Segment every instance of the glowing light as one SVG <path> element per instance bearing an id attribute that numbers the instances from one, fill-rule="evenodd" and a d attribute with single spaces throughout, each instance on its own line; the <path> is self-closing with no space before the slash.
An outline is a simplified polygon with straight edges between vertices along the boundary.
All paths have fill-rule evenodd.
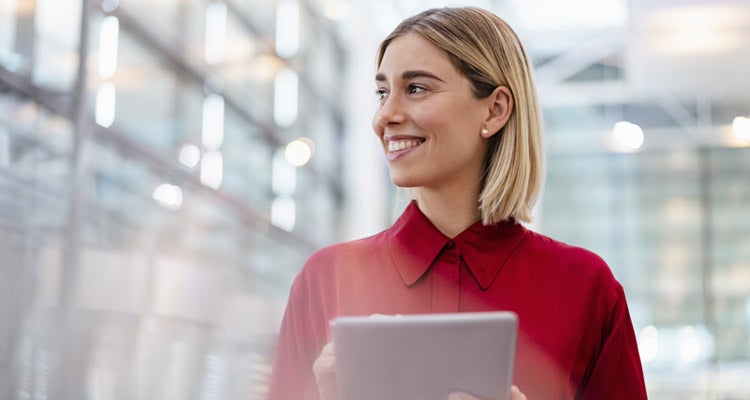
<path id="1" fill-rule="evenodd" d="M 224 130 L 224 121 L 225 105 L 223 96 L 213 94 L 208 96 L 204 99 L 203 108 L 202 135 L 202 142 L 204 147 L 210 150 L 216 150 L 223 144 Z"/>
<path id="2" fill-rule="evenodd" d="M 701 358 L 703 351 L 703 346 L 701 341 L 693 326 L 685 326 L 680 329 L 678 336 L 680 359 L 682 362 L 687 364 L 695 362 Z"/>
<path id="3" fill-rule="evenodd" d="M 96 97 L 95 114 L 95 120 L 97 124 L 106 128 L 109 127 L 113 124 L 115 118 L 116 100 L 116 87 L 111 83 L 104 83 L 99 86 Z"/>
<path id="4" fill-rule="evenodd" d="M 76 34 L 77 27 L 81 25 L 81 16 L 80 1 L 39 0 L 31 1 L 22 1 L 17 1 L 18 15 L 17 21 L 22 27 L 31 24 L 36 41 L 24 43 L 24 36 L 17 36 L 14 46 L 33 47 L 33 60 L 29 60 L 27 55 L 23 58 L 33 83 L 52 90 L 68 91 L 76 76 L 76 72 L 79 68 L 77 53 L 80 35 Z M 91 26 L 94 28 L 91 33 L 95 38 L 98 34 L 96 26 Z M 95 63 L 91 71 L 96 77 L 97 72 Z M 0 16 L 0 25 L 4 25 L 4 22 Z M 7 48 L 3 48 L 0 53 L 4 53 Z M 27 52 L 19 49 L 22 54 Z M 2 27 L 0 32 L 5 31 Z"/>
<path id="5" fill-rule="evenodd" d="M 3 0 L 5 1 L 0 1 L 0 16 L 6 16 L 15 15 L 16 11 L 17 3 L 16 5 L 16 0 Z"/>
<path id="6" fill-rule="evenodd" d="M 744 33 L 744 10 L 739 7 L 717 4 L 699 5 L 667 8 L 662 12 L 656 13 L 649 17 L 648 24 L 653 32 L 652 39 L 652 47 L 655 52 L 675 56 L 698 55 L 708 56 L 714 54 L 735 50 L 741 46 Z"/>
<path id="7" fill-rule="evenodd" d="M 218 189 L 221 185 L 223 177 L 223 158 L 221 152 L 217 151 L 208 151 L 203 155 L 201 163 L 200 178 L 201 183 L 213 189 Z"/>
<path id="8" fill-rule="evenodd" d="M 103 80 L 112 78 L 116 72 L 118 61 L 119 22 L 117 18 L 113 16 L 108 16 L 102 20 L 100 28 L 99 39 L 99 56 L 98 61 L 99 77 Z"/>
<path id="9" fill-rule="evenodd" d="M 193 168 L 197 166 L 200 161 L 201 156 L 201 152 L 198 146 L 191 144 L 184 144 L 180 149 L 178 157 L 178 161 L 183 165 L 189 168 Z"/>
<path id="10" fill-rule="evenodd" d="M 217 64 L 224 60 L 226 48 L 227 5 L 222 1 L 212 1 L 209 5 L 206 11 L 205 39 L 204 56 L 206 63 L 211 64 Z"/>
<path id="11" fill-rule="evenodd" d="M 299 46 L 299 2 L 296 0 L 279 0 L 277 8 L 276 25 L 276 52 L 280 57 L 289 58 L 293 56 L 297 53 Z"/>
<path id="12" fill-rule="evenodd" d="M 299 138 L 289 143 L 285 148 L 285 157 L 290 164 L 298 167 L 304 165 L 310 161 L 314 150 L 314 144 L 309 138 Z"/>
<path id="13" fill-rule="evenodd" d="M 296 168 L 287 161 L 283 150 L 279 149 L 274 155 L 272 165 L 272 190 L 274 194 L 279 195 L 292 196 L 296 190 Z"/>
<path id="14" fill-rule="evenodd" d="M 275 79 L 274 96 L 274 119 L 278 126 L 285 127 L 291 126 L 296 122 L 298 111 L 298 85 L 299 81 L 298 74 L 291 69 L 285 68 L 278 72 Z"/>
<path id="15" fill-rule="evenodd" d="M 271 222 L 275 225 L 287 231 L 292 231 L 296 223 L 296 203 L 291 197 L 285 196 L 279 196 L 274 199 L 272 203 L 271 218 Z"/>
<path id="16" fill-rule="evenodd" d="M 179 186 L 166 183 L 160 185 L 155 188 L 153 193 L 152 198 L 156 200 L 163 205 L 169 208 L 176 209 L 180 208 L 183 200 L 183 196 L 182 191 Z"/>
<path id="17" fill-rule="evenodd" d="M 739 116 L 733 119 L 732 129 L 735 137 L 742 141 L 746 141 L 750 142 L 750 118 L 742 116 Z"/>
<path id="18" fill-rule="evenodd" d="M 348 12 L 348 8 L 346 3 L 342 0 L 330 0 L 325 3 L 324 11 L 324 15 L 329 19 L 333 21 L 338 21 L 343 20 L 346 16 Z"/>
<path id="19" fill-rule="evenodd" d="M 628 18 L 627 2 L 622 0 L 576 0 L 576 7 L 570 7 L 569 3 L 552 0 L 537 0 L 535 1 L 521 1 L 513 2 L 511 6 L 517 14 L 520 21 L 524 21 L 524 25 L 534 30 L 554 30 L 559 31 L 575 27 L 579 29 L 586 27 L 593 29 L 601 29 L 610 27 L 627 26 Z"/>
<path id="20" fill-rule="evenodd" d="M 642 329 L 638 336 L 638 346 L 641 359 L 645 364 L 653 361 L 657 358 L 659 350 L 658 341 L 658 332 L 656 327 L 652 325 L 649 325 Z"/>
<path id="21" fill-rule="evenodd" d="M 619 121 L 614 126 L 612 133 L 615 144 L 620 151 L 635 151 L 641 148 L 644 142 L 644 134 L 642 130 L 638 125 L 624 121 Z"/>

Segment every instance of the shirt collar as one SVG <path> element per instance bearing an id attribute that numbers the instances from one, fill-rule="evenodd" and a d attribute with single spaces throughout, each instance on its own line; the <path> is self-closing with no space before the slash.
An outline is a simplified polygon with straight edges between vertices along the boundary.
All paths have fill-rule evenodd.
<path id="1" fill-rule="evenodd" d="M 451 240 L 436 228 L 419 209 L 415 201 L 412 201 L 389 230 L 388 245 L 391 256 L 405 284 L 411 286 L 424 275 L 443 249 Z M 459 234 L 452 240 L 458 252 L 481 288 L 485 290 L 489 288 L 513 252 L 526 236 L 527 230 L 513 219 L 486 226 L 478 221 Z"/>

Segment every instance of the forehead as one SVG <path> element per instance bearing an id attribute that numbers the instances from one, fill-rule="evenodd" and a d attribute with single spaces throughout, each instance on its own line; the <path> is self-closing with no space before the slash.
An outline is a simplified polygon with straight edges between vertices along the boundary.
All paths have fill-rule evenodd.
<path id="1" fill-rule="evenodd" d="M 378 73 L 385 73 L 390 72 L 398 74 L 404 71 L 415 70 L 422 70 L 446 73 L 453 73 L 458 74 L 458 70 L 454 66 L 448 54 L 421 35 L 416 33 L 411 32 L 397 38 L 390 43 L 385 50 L 380 64 L 378 68 Z"/>

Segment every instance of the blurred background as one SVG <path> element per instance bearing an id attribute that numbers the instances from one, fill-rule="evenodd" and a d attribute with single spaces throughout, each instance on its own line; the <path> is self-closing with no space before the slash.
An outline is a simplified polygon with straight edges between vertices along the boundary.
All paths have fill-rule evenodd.
<path id="1" fill-rule="evenodd" d="M 546 126 L 547 182 L 532 228 L 561 240 L 597 251 L 610 265 L 628 297 L 651 398 L 660 399 L 750 399 L 750 123 L 750 0 L 497 0 L 493 1 L 295 0 L 0 0 L 0 399 L 264 399 L 277 332 L 291 282 L 309 254 L 320 246 L 372 234 L 389 226 L 406 199 L 389 183 L 386 164 L 369 123 L 376 104 L 373 81 L 375 46 L 404 18 L 431 6 L 478 5 L 494 11 L 514 26 L 533 59 Z"/>

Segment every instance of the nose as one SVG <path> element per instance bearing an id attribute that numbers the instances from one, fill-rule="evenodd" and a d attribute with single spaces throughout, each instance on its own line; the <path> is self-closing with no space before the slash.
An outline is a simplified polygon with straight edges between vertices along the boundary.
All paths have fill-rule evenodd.
<path id="1" fill-rule="evenodd" d="M 377 132 L 378 128 L 383 128 L 397 124 L 403 123 L 405 119 L 405 115 L 402 101 L 397 95 L 391 94 L 384 99 L 374 115 L 373 126 Z"/>

